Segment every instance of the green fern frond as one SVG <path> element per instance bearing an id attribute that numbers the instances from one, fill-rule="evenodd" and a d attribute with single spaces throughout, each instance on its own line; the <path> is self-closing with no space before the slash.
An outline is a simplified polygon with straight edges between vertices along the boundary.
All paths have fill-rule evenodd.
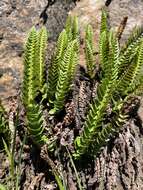
<path id="1" fill-rule="evenodd" d="M 92 49 L 94 50 L 93 36 L 94 34 L 93 35 L 93 30 L 92 26 L 88 24 L 86 28 L 86 29 L 85 33 L 86 32 L 85 36 L 85 40 L 89 40 L 88 41 Z"/>
<path id="2" fill-rule="evenodd" d="M 54 98 L 55 93 L 56 89 L 56 87 L 59 75 L 59 71 L 61 66 L 61 63 L 63 59 L 64 54 L 66 50 L 68 43 L 68 39 L 67 34 L 65 30 L 63 30 L 60 34 L 57 42 L 57 46 L 55 54 L 53 57 L 51 64 L 49 68 L 48 77 L 48 83 L 47 88 L 48 98 L 51 100 L 55 99 Z"/>
<path id="3" fill-rule="evenodd" d="M 108 77 L 102 80 L 102 82 L 97 89 L 97 96 L 95 100 L 92 104 L 90 108 L 89 113 L 86 120 L 82 134 L 78 137 L 76 138 L 75 143 L 76 149 L 76 153 L 73 155 L 77 158 L 78 158 L 82 155 L 87 152 L 89 148 L 95 140 L 95 139 L 99 132 L 101 132 L 102 123 L 105 113 L 105 112 L 110 101 L 111 101 L 112 95 L 114 91 L 116 83 L 116 80 L 118 76 L 118 70 L 119 48 L 118 41 L 115 37 L 114 35 L 113 35 L 110 40 L 110 55 L 113 67 L 112 66 L 111 72 L 111 76 L 109 79 Z"/>
<path id="4" fill-rule="evenodd" d="M 104 32 L 108 32 L 108 28 L 107 17 L 107 13 L 103 8 L 101 18 L 100 30 L 100 34 L 102 34 Z"/>
<path id="5" fill-rule="evenodd" d="M 44 127 L 43 124 L 43 119 L 42 112 L 39 105 L 33 102 L 30 102 L 32 103 L 28 105 L 26 110 L 27 112 L 27 122 L 29 134 L 31 135 L 35 143 L 40 145 L 47 141 L 47 139 L 43 134 Z"/>
<path id="6" fill-rule="evenodd" d="M 45 53 L 47 46 L 47 39 L 48 37 L 46 28 L 43 26 L 40 30 L 38 34 L 38 44 L 37 57 L 38 61 L 37 70 L 37 80 L 39 88 L 39 92 L 40 91 L 42 90 L 45 83 Z"/>
<path id="7" fill-rule="evenodd" d="M 116 57 L 113 56 L 115 56 L 119 57 L 119 46 L 117 38 L 113 32 L 114 31 L 105 32 L 105 31 L 100 35 L 99 48 L 100 62 L 101 72 L 102 78 L 108 78 L 110 80 L 111 75 L 112 77 L 112 72 L 114 69 L 115 68 L 117 70 L 118 67 L 114 67 L 116 66 L 114 65 L 120 62 L 117 62 Z"/>
<path id="8" fill-rule="evenodd" d="M 143 96 L 143 77 L 139 77 L 138 84 L 137 83 L 136 88 L 132 94 L 136 96 Z M 142 72 L 143 74 L 143 71 Z"/>
<path id="9" fill-rule="evenodd" d="M 111 68 L 110 63 L 108 59 L 109 53 L 109 34 L 107 20 L 107 14 L 105 10 L 102 10 L 101 21 L 100 31 L 99 40 L 99 52 L 100 60 L 100 64 L 102 71 L 102 77 L 107 73 L 111 73 L 107 71 L 109 70 L 107 69 Z"/>
<path id="10" fill-rule="evenodd" d="M 91 79 L 94 78 L 95 74 L 95 59 L 94 55 L 95 49 L 94 51 L 93 36 L 93 30 L 91 25 L 88 25 L 86 29 L 85 44 L 85 55 L 87 67 L 87 72 Z"/>
<path id="11" fill-rule="evenodd" d="M 91 104 L 89 112 L 87 116 L 86 122 L 85 122 L 83 131 L 79 138 L 78 136 L 75 141 L 76 153 L 73 155 L 77 158 L 79 157 L 88 151 L 89 147 L 91 146 L 93 141 L 100 130 L 103 118 L 104 118 L 105 112 L 106 109 L 109 101 L 112 94 L 111 87 L 111 85 L 108 80 L 104 80 L 102 84 L 98 87 L 97 92 L 97 96 L 94 102 Z"/>
<path id="12" fill-rule="evenodd" d="M 64 53 L 67 47 L 68 43 L 68 38 L 66 30 L 64 29 L 60 34 L 57 42 L 57 46 L 56 55 L 59 62 L 61 58 L 62 61 L 64 54 Z"/>
<path id="13" fill-rule="evenodd" d="M 63 60 L 60 67 L 59 76 L 57 84 L 55 96 L 54 107 L 49 113 L 52 114 L 59 111 L 63 108 L 65 99 L 70 89 L 71 83 L 72 85 L 73 77 L 74 77 L 77 63 L 78 55 L 78 40 L 73 40 L 75 41 L 70 42 L 64 55 Z"/>
<path id="14" fill-rule="evenodd" d="M 38 93 L 38 91 L 42 91 L 43 86 L 44 84 L 45 54 L 47 35 L 46 28 L 42 28 L 38 34 L 36 30 L 33 26 L 30 32 L 26 43 L 24 54 L 24 74 L 23 83 L 22 96 L 24 105 L 25 105 L 28 130 L 30 134 L 35 142 L 35 143 L 42 144 L 44 136 L 43 133 L 44 128 L 43 123 L 42 113 L 40 109 L 40 107 L 35 101 L 35 99 Z"/>
<path id="15" fill-rule="evenodd" d="M 142 42 L 138 48 L 138 51 L 136 53 L 132 62 L 119 79 L 117 83 L 116 90 L 115 94 L 117 94 L 121 96 L 126 95 L 133 92 L 137 87 L 138 86 L 140 85 L 142 77 L 143 77 L 143 59 L 143 40 Z"/>
<path id="16" fill-rule="evenodd" d="M 45 53 L 47 45 L 47 32 L 45 27 L 42 27 L 38 34 L 35 28 L 36 27 L 33 27 L 30 32 L 25 46 L 24 57 L 24 74 L 22 92 L 22 96 L 24 105 L 28 105 L 29 102 L 31 102 L 31 100 L 34 100 L 38 93 L 38 91 L 43 91 L 43 89 L 45 82 Z"/>
<path id="17" fill-rule="evenodd" d="M 108 34 L 106 32 L 102 32 L 101 36 L 100 34 L 99 48 L 100 64 L 102 71 L 102 77 L 106 75 L 108 73 L 109 75 L 111 68 L 111 63 L 109 61 L 109 43 Z"/>
<path id="18" fill-rule="evenodd" d="M 122 49 L 120 55 L 120 61 L 119 59 L 120 65 L 119 76 L 122 75 L 122 74 L 129 66 L 132 62 L 135 56 L 137 51 L 138 51 L 138 48 L 142 40 L 143 36 L 143 29 L 142 27 L 140 28 L 136 28 L 131 35 L 131 36 L 124 47 Z"/>
<path id="19" fill-rule="evenodd" d="M 118 62 L 119 54 L 119 46 L 118 41 L 116 37 L 111 30 L 108 34 L 105 32 L 104 31 L 101 35 L 99 49 L 100 47 L 99 53 L 100 51 L 100 64 L 102 71 L 102 78 L 105 78 L 111 80 L 111 77 L 113 77 L 113 71 L 117 72 L 116 73 L 116 78 L 117 78 L 119 66 L 119 60 Z"/>
<path id="20" fill-rule="evenodd" d="M 133 43 L 137 41 L 141 38 L 143 37 L 143 26 L 140 27 L 138 26 L 139 27 L 135 26 L 132 31 L 128 39 L 127 38 L 127 43 L 126 41 L 121 51 L 123 52 Z"/>
<path id="21" fill-rule="evenodd" d="M 140 82 L 140 78 L 142 78 L 143 76 L 143 38 L 142 41 L 139 47 L 139 51 L 138 53 L 136 66 L 134 72 L 132 76 L 132 80 L 131 80 L 128 88 L 127 89 L 128 92 L 133 92 L 135 90 L 136 86 L 138 86 Z"/>
<path id="22" fill-rule="evenodd" d="M 120 113 L 121 112 L 121 108 L 119 111 L 119 114 L 117 110 L 113 118 L 112 117 L 112 121 L 105 126 L 103 128 L 98 134 L 95 139 L 94 144 L 94 145 L 91 150 L 91 152 L 95 155 L 97 155 L 106 144 L 107 146 L 107 143 L 110 139 L 112 137 L 118 133 L 120 129 L 125 123 L 127 121 L 128 115 Z"/>
<path id="23" fill-rule="evenodd" d="M 79 28 L 78 19 L 75 15 L 73 18 L 73 23 L 72 30 L 73 36 L 72 40 L 80 38 L 79 37 Z"/>
<path id="24" fill-rule="evenodd" d="M 28 105 L 31 100 L 34 100 L 35 96 L 36 98 L 38 88 L 37 84 L 38 83 L 34 80 L 37 79 L 37 73 L 35 68 L 37 68 L 38 61 L 37 58 L 37 36 L 36 29 L 33 27 L 30 32 L 29 34 L 25 48 L 24 55 L 24 76 L 23 80 L 22 95 L 24 105 Z"/>
<path id="25" fill-rule="evenodd" d="M 72 30 L 73 19 L 71 15 L 70 14 L 67 18 L 65 26 L 65 29 L 68 36 L 68 40 L 71 41 L 73 39 L 73 35 Z"/>
<path id="26" fill-rule="evenodd" d="M 70 14 L 67 18 L 66 22 L 65 29 L 67 33 L 68 39 L 69 42 L 75 39 L 79 38 L 79 32 L 78 19 L 75 15 L 73 18 Z"/>
<path id="27" fill-rule="evenodd" d="M 115 94 L 119 96 L 127 95 L 127 88 L 128 88 L 130 83 L 132 79 L 132 77 L 136 67 L 136 63 L 132 63 L 127 70 L 128 71 L 125 71 L 121 77 L 117 82 L 116 90 L 117 89 L 119 90 L 115 91 Z"/>
<path id="28" fill-rule="evenodd" d="M 96 98 L 90 107 L 89 113 L 83 127 L 83 130 L 79 137 L 76 138 L 75 143 L 75 155 L 74 153 L 75 158 L 78 158 L 89 151 L 91 152 L 90 146 L 94 151 L 96 155 L 100 150 L 102 146 L 106 144 L 108 139 L 120 128 L 126 120 L 127 116 L 122 113 L 122 107 L 125 101 L 130 94 L 134 92 L 136 87 L 140 85 L 141 79 L 143 76 L 143 45 L 142 36 L 141 32 L 137 39 L 134 35 L 133 41 L 131 40 L 124 52 L 120 52 L 118 40 L 112 31 L 107 31 L 107 24 L 103 24 L 101 31 L 100 38 L 100 59 L 102 71 L 103 73 L 101 83 L 97 89 L 97 94 Z M 112 119 L 111 123 L 107 124 L 106 126 L 102 127 L 107 107 L 111 102 L 113 107 L 112 111 L 114 116 Z M 104 23 L 106 19 L 105 19 L 103 14 L 102 18 Z"/>
<path id="29" fill-rule="evenodd" d="M 109 79 L 112 81 L 116 82 L 117 78 L 118 78 L 119 66 L 120 66 L 119 63 L 119 53 L 120 55 L 119 43 L 117 38 L 112 32 L 108 33 L 110 34 L 109 37 L 109 59 L 108 57 L 110 64 L 108 64 L 112 67 L 109 69 L 108 68 L 108 73 L 109 71 L 107 78 Z M 111 75 L 111 79 L 110 78 L 109 75 L 110 76 Z M 110 75 L 110 71 L 111 73 Z"/>

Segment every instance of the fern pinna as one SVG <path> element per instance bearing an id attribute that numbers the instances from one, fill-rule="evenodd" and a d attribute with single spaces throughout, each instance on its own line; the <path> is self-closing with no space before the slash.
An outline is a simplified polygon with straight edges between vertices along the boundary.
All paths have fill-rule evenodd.
<path id="1" fill-rule="evenodd" d="M 127 117 L 126 115 L 122 115 L 121 111 L 123 107 L 123 104 L 127 97 L 135 91 L 135 89 L 140 83 L 143 76 L 142 70 L 143 66 L 143 43 L 142 32 L 136 34 L 132 36 L 127 44 L 124 48 L 120 50 L 117 37 L 114 33 L 108 30 L 107 23 L 107 17 L 104 11 L 102 14 L 101 25 L 99 48 L 100 52 L 100 64 L 102 76 L 102 80 L 97 89 L 97 94 L 95 99 L 91 105 L 87 118 L 84 124 L 82 133 L 76 138 L 75 143 L 75 152 L 74 154 L 75 158 L 78 158 L 92 149 L 95 154 L 99 152 L 101 147 L 106 144 L 110 136 L 114 134 L 125 121 Z M 104 125 L 104 120 L 109 103 L 113 106 L 112 110 L 115 110 L 115 114 L 110 123 Z M 133 53 L 133 55 L 129 55 L 129 51 Z M 116 111 L 117 104 L 118 108 Z M 124 71 L 122 70 L 124 67 Z"/>
<path id="2" fill-rule="evenodd" d="M 47 40 L 47 32 L 45 27 L 43 27 L 38 33 L 34 27 L 33 27 L 30 32 L 26 43 L 24 54 L 24 74 L 22 90 L 22 97 L 24 105 L 25 105 L 26 113 L 28 128 L 29 132 L 33 138 L 36 143 L 42 143 L 44 137 L 42 133 L 43 133 L 43 120 L 40 107 L 41 106 L 36 103 L 35 99 L 39 92 L 40 91 L 42 91 L 44 84 L 44 72 L 45 57 L 44 59 Z"/>

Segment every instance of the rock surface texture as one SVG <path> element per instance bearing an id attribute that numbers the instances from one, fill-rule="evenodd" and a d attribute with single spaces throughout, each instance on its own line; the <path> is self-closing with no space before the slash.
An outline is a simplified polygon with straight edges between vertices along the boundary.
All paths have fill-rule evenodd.
<path id="1" fill-rule="evenodd" d="M 126 40 L 132 30 L 135 26 L 139 26 L 143 25 L 143 1 L 141 0 L 119 0 L 121 1 L 116 0 L 112 0 L 112 1 L 109 7 L 108 6 L 109 14 L 109 18 L 110 26 L 115 28 L 118 27 L 119 24 L 123 18 L 127 16 L 128 18 L 127 24 L 124 31 L 122 38 L 122 41 Z"/>

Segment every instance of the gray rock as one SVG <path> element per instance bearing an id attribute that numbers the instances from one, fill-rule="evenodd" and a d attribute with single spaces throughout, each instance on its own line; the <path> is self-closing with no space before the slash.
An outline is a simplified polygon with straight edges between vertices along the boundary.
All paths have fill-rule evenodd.
<path id="1" fill-rule="evenodd" d="M 132 30 L 135 26 L 141 26 L 143 23 L 143 1 L 141 0 L 112 0 L 112 1 L 109 7 L 108 6 L 109 14 L 109 19 L 111 27 L 117 28 L 119 25 L 122 19 L 127 16 L 128 18 L 127 24 L 122 37 L 122 42 L 123 42 L 127 39 L 130 34 Z"/>

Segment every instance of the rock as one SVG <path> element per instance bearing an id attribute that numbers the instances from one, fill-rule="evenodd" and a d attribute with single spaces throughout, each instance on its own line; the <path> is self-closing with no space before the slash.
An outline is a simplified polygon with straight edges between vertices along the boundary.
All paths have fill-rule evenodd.
<path id="1" fill-rule="evenodd" d="M 103 0 L 84 0 L 77 2 L 77 6 L 69 13 L 72 15 L 77 15 L 79 19 L 81 38 L 84 39 L 85 33 L 85 27 L 87 24 L 91 24 L 94 30 L 94 37 L 95 45 L 98 52 L 99 27 L 100 29 L 101 12 L 102 8 L 106 8 L 108 12 L 109 18 L 109 25 L 116 30 L 117 30 L 117 28 L 120 24 L 123 19 L 123 18 L 127 16 L 128 18 L 127 24 L 123 34 L 122 37 L 121 43 L 125 43 L 124 42 L 128 37 L 132 30 L 136 25 L 140 26 L 142 25 L 143 15 L 143 1 L 141 0 L 109 0 L 109 5 L 107 8 L 105 5 L 107 1 Z M 83 50 L 84 46 L 82 46 L 81 51 L 80 63 L 81 65 L 85 65 L 84 52 Z"/>
<path id="2" fill-rule="evenodd" d="M 54 40 L 55 42 L 59 34 L 62 30 L 65 24 L 66 19 L 69 11 L 73 8 L 75 4 L 71 1 L 73 0 L 62 1 L 64 0 L 58 0 L 49 8 L 48 8 L 46 12 L 48 17 L 47 19 L 46 26 L 48 30 L 49 34 L 49 40 Z"/>
<path id="3" fill-rule="evenodd" d="M 135 26 L 141 26 L 143 23 L 143 1 L 141 0 L 112 0 L 112 1 L 109 7 L 108 6 L 109 18 L 110 26 L 116 28 L 118 27 L 122 19 L 127 16 L 128 18 L 127 24 L 124 31 L 122 38 L 122 43 L 127 39 L 132 30 Z"/>

